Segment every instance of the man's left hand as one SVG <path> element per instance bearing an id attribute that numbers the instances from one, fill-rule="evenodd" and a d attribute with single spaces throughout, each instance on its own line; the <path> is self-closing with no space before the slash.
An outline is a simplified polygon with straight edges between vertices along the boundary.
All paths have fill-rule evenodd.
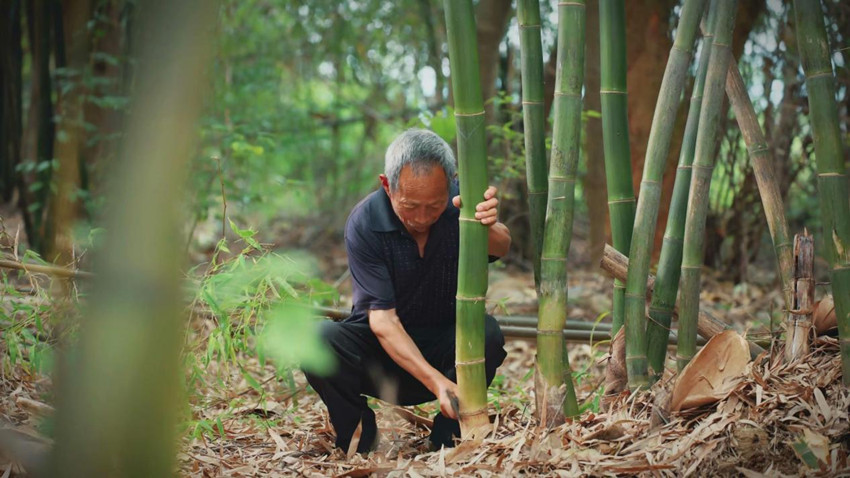
<path id="1" fill-rule="evenodd" d="M 490 185 L 484 193 L 484 200 L 476 205 L 475 219 L 479 220 L 483 225 L 490 226 L 498 222 L 498 208 L 497 188 Z M 455 207 L 461 208 L 461 199 L 459 195 L 453 198 L 452 201 Z"/>

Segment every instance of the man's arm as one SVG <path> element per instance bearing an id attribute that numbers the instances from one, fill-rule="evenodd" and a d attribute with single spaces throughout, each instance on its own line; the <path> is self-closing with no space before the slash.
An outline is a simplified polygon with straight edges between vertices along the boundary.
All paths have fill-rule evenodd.
<path id="1" fill-rule="evenodd" d="M 416 345 L 404 329 L 400 322 L 395 309 L 387 310 L 369 310 L 369 325 L 382 347 L 395 362 L 419 381 L 439 399 L 442 414 L 453 419 L 458 419 L 452 407 L 449 392 L 456 397 L 458 393 L 457 385 L 428 363 Z"/>

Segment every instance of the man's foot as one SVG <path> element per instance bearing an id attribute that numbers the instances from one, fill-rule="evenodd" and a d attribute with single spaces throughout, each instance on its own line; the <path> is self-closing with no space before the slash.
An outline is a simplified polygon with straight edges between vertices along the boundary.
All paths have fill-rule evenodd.
<path id="1" fill-rule="evenodd" d="M 460 438 L 461 435 L 459 422 L 448 418 L 437 412 L 434 418 L 432 431 L 429 438 L 430 442 L 430 446 L 432 450 L 438 450 L 442 447 L 453 448 L 455 445 L 454 438 Z"/>

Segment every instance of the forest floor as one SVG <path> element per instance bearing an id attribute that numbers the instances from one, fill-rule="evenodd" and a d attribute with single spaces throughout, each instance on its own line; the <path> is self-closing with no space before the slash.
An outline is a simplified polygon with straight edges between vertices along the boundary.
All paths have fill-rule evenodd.
<path id="1" fill-rule="evenodd" d="M 232 476 L 575 476 L 630 475 L 653 476 L 850 476 L 850 390 L 842 386 L 837 338 L 817 337 L 808 356 L 791 364 L 784 363 L 777 325 L 770 322 L 781 314 L 782 300 L 772 274 L 754 269 L 747 284 L 729 284 L 708 271 L 704 276 L 702 304 L 748 337 L 770 342 L 765 352 L 747 365 L 744 375 L 721 401 L 681 413 L 666 412 L 676 364 L 669 360 L 665 377 L 649 390 L 630 395 L 627 391 L 601 401 L 608 344 L 570 343 L 569 352 L 583 413 L 577 418 L 549 431 L 540 428 L 534 414 L 534 342 L 509 338 L 506 345 L 508 355 L 488 393 L 493 432 L 483 440 L 461 442 L 455 449 L 428 450 L 430 419 L 437 410 L 434 402 L 415 407 L 400 407 L 375 399 L 369 399 L 378 417 L 380 438 L 378 449 L 365 456 L 334 449 L 334 435 L 324 406 L 298 370 L 283 378 L 273 366 L 259 364 L 255 356 L 239 355 L 240 365 L 214 361 L 207 366 L 208 380 L 190 393 L 191 415 L 183 427 L 178 464 L 181 475 L 195 477 Z M 4 367 L 0 382 L 0 416 L 16 430 L 45 445 L 52 385 L 49 377 Z M 570 319 L 609 322 L 611 280 L 589 266 L 569 272 Z M 536 315 L 535 296 L 530 273 L 510 267 L 493 268 L 488 299 L 489 312 L 500 315 Z M 324 266 L 329 282 L 343 269 L 336 250 Z M 14 476 L 21 468 L 0 457 L 0 477 Z M 195 317 L 192 326 L 194 330 L 210 329 L 209 318 Z M 344 307 L 347 288 L 343 279 L 340 284 Z"/>

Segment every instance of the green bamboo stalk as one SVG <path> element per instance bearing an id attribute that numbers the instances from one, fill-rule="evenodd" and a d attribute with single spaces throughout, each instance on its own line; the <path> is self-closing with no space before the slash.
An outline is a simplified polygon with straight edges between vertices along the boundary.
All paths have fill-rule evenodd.
<path id="1" fill-rule="evenodd" d="M 733 61 L 729 63 L 726 81 L 726 91 L 750 156 L 763 207 L 777 258 L 786 311 L 790 311 L 792 307 L 794 268 L 793 239 L 790 235 L 781 193 L 775 178 L 773 156 L 770 150 L 752 104 L 747 94 L 747 90 L 736 64 Z"/>
<path id="2" fill-rule="evenodd" d="M 723 103 L 724 85 L 729 63 L 732 57 L 730 48 L 737 4 L 737 0 L 718 0 L 713 44 L 711 49 L 697 136 L 684 239 L 680 291 L 679 343 L 677 350 L 677 362 L 680 370 L 688 363 L 695 353 L 699 307 L 700 275 L 704 252 L 705 223 L 708 206 L 708 195 L 714 164 L 717 144 L 716 135 L 721 116 L 724 112 L 721 107 Z"/>
<path id="3" fill-rule="evenodd" d="M 458 174 L 461 194 L 467 198 L 460 210 L 460 241 L 457 296 L 457 318 L 456 363 L 459 393 L 459 407 L 461 431 L 464 438 L 482 437 L 490 427 L 487 411 L 486 380 L 484 361 L 484 335 L 485 297 L 488 285 L 487 228 L 474 218 L 476 198 L 482 198 L 487 186 L 485 120 L 479 72 L 475 19 L 471 0 L 445 0 L 445 11 L 452 86 L 454 95 L 456 124 L 458 135 Z"/>
<path id="4" fill-rule="evenodd" d="M 635 201 L 632 178 L 627 110 L 625 24 L 625 0 L 599 0 L 600 22 L 600 90 L 603 133 L 603 144 L 613 245 L 617 250 L 625 254 L 629 252 L 635 213 Z M 624 323 L 624 305 L 625 283 L 615 279 L 614 284 L 612 319 L 615 334 Z"/>
<path id="5" fill-rule="evenodd" d="M 646 299 L 647 279 L 654 241 L 661 191 L 661 184 L 675 121 L 691 58 L 691 54 L 700 19 L 705 9 L 705 0 L 685 0 L 682 10 L 675 40 L 670 52 L 652 122 L 632 235 L 629 257 L 630 263 L 625 294 L 626 360 L 629 388 L 634 389 L 648 386 L 646 322 Z"/>
<path id="6" fill-rule="evenodd" d="M 835 85 L 829 48 L 820 0 L 794 0 L 794 6 L 797 29 L 797 42 L 806 79 L 810 116 L 818 174 L 818 187 L 826 257 L 830 265 L 830 276 L 839 329 L 844 384 L 850 387 L 850 210 L 847 178 L 845 172 L 843 147 L 838 119 Z"/>
<path id="7" fill-rule="evenodd" d="M 541 257 L 541 278 L 538 322 L 536 384 L 537 409 L 540 421 L 547 426 L 552 426 L 563 420 L 563 415 L 574 416 L 579 413 L 565 344 L 562 332 L 567 316 L 567 275 L 566 260 L 572 235 L 575 180 L 580 148 L 582 99 L 581 95 L 584 78 L 584 58 L 585 6 L 583 1 L 572 1 L 568 3 L 559 3 L 558 52 L 555 89 L 553 137 L 550 161 L 548 197 L 544 239 Z"/>
<path id="8" fill-rule="evenodd" d="M 548 163 L 546 159 L 545 138 L 546 122 L 544 105 L 543 70 L 540 9 L 538 0 L 517 0 L 517 16 L 520 30 L 522 99 L 523 113 L 527 186 L 528 190 L 529 218 L 533 249 L 533 261 L 535 285 L 539 292 L 540 276 L 540 254 L 542 247 L 546 211 Z"/>
<path id="9" fill-rule="evenodd" d="M 695 81 L 690 102 L 683 143 L 682 143 L 668 218 L 659 259 L 655 288 L 649 310 L 649 320 L 647 326 L 647 354 L 649 365 L 650 380 L 654 382 L 661 378 L 664 368 L 667 351 L 667 344 L 677 296 L 681 269 L 682 248 L 692 167 L 707 68 L 713 39 L 713 20 L 715 16 L 716 2 L 711 1 L 705 21 L 709 28 L 703 38 Z"/>
<path id="10" fill-rule="evenodd" d="M 212 30 L 218 11 L 216 2 L 193 0 L 148 1 L 140 12 L 139 28 L 147 34 L 137 57 L 146 67 L 138 70 L 131 116 L 112 190 L 103 251 L 99 251 L 90 303 L 82 317 L 78 342 L 64 349 L 56 381 L 57 401 L 55 444 L 50 467 L 42 476 L 63 477 L 123 476 L 132 477 L 164 477 L 176 475 L 177 420 L 181 410 L 181 383 L 184 379 L 179 363 L 184 329 L 180 266 L 182 257 L 177 242 L 180 205 L 184 198 L 183 184 L 197 135 L 196 121 L 203 105 L 207 68 L 213 44 Z"/>

